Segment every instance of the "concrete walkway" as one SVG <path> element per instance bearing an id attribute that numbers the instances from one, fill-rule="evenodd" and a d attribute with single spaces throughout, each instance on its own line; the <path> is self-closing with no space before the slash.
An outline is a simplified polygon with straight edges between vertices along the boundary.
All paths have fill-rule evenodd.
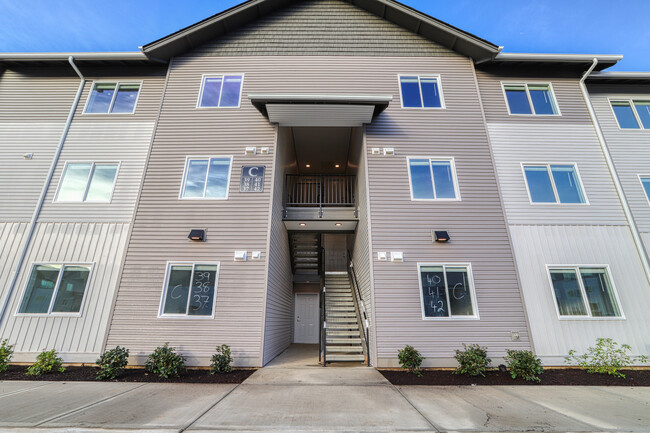
<path id="1" fill-rule="evenodd" d="M 272 367 L 261 369 L 240 385 L 97 383 L 77 382 L 0 382 L 0 432 L 41 431 L 70 432 L 93 431 L 199 432 L 206 431 L 278 431 L 287 432 L 310 431 L 324 432 L 329 431 L 416 431 L 420 432 L 455 431 L 619 431 L 650 432 L 650 388 L 602 387 L 540 387 L 524 386 L 472 387 L 392 386 L 376 370 L 369 368 L 322 368 L 301 364 L 294 355 L 285 357 L 289 363 L 276 362 Z"/>

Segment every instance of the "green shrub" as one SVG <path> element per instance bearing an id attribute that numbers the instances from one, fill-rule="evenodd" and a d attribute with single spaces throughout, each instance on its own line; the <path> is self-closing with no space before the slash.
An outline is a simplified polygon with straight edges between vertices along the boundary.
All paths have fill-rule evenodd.
<path id="1" fill-rule="evenodd" d="M 62 365 L 63 361 L 58 355 L 56 351 L 53 349 L 51 350 L 42 352 L 36 357 L 36 362 L 27 369 L 26 375 L 32 376 L 36 376 L 58 372 L 62 373 L 66 370 Z"/>
<path id="2" fill-rule="evenodd" d="M 224 344 L 216 347 L 216 354 L 213 355 L 211 359 L 211 367 L 210 374 L 227 373 L 232 371 L 232 365 L 233 359 L 231 355 L 231 351 L 228 345 Z"/>
<path id="3" fill-rule="evenodd" d="M 527 381 L 541 382 L 540 378 L 536 375 L 543 374 L 543 369 L 541 360 L 532 353 L 532 351 L 522 350 L 507 350 L 507 355 L 505 359 L 512 378 L 515 379 L 519 376 Z"/>
<path id="4" fill-rule="evenodd" d="M 100 369 L 97 374 L 97 380 L 112 380 L 122 375 L 124 370 L 128 363 L 129 349 L 118 346 L 113 349 L 105 351 L 96 362 Z"/>
<path id="5" fill-rule="evenodd" d="M 606 373 L 621 378 L 625 378 L 625 376 L 620 370 L 631 365 L 635 360 L 638 362 L 647 362 L 648 358 L 642 355 L 636 356 L 631 356 L 627 353 L 632 350 L 629 345 L 623 343 L 620 347 L 612 338 L 597 338 L 595 347 L 589 347 L 584 355 L 577 355 L 574 350 L 569 350 L 569 355 L 565 358 L 567 363 L 574 363 L 583 368 L 587 369 L 587 373 L 597 373 L 602 374 Z"/>
<path id="6" fill-rule="evenodd" d="M 418 376 L 422 376 L 420 369 L 422 362 L 425 359 L 413 346 L 407 345 L 404 348 L 398 351 L 398 358 L 400 366 L 405 369 L 410 373 L 412 373 Z"/>
<path id="7" fill-rule="evenodd" d="M 14 346 L 8 344 L 8 340 L 6 339 L 0 343 L 0 374 L 6 371 L 9 363 L 13 355 L 14 350 Z"/>
<path id="8" fill-rule="evenodd" d="M 169 343 L 165 343 L 165 345 L 157 347 L 152 354 L 150 354 L 145 364 L 145 369 L 150 372 L 164 378 L 174 377 L 178 377 L 186 372 L 185 359 L 182 355 L 175 353 L 175 348 L 169 347 Z"/>
<path id="9" fill-rule="evenodd" d="M 456 374 L 467 374 L 471 376 L 479 376 L 477 375 L 485 376 L 485 372 L 491 361 L 491 359 L 487 358 L 487 348 L 479 346 L 478 344 L 467 345 L 463 344 L 465 350 L 456 350 L 455 358 L 458 362 L 459 366 L 455 371 Z"/>

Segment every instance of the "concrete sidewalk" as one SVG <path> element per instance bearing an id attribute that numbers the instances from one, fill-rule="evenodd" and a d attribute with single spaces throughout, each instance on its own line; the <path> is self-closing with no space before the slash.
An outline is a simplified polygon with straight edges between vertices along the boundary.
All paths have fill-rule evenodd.
<path id="1" fill-rule="evenodd" d="M 373 368 L 328 368 L 277 365 L 257 371 L 241 385 L 156 384 L 57 382 L 0 382 L 0 431 L 59 431 L 63 432 L 98 431 L 198 432 L 205 431 L 281 431 L 285 432 L 312 431 L 417 431 L 421 432 L 452 431 L 619 431 L 650 432 L 650 388 L 594 387 L 471 386 L 467 387 L 392 386 Z"/>

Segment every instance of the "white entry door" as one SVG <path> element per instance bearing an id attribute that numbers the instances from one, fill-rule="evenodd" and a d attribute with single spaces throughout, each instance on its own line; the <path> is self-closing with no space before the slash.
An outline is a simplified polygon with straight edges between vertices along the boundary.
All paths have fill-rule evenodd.
<path id="1" fill-rule="evenodd" d="M 299 293 L 295 295 L 295 310 L 294 343 L 318 344 L 319 340 L 319 294 L 301 294 Z"/>

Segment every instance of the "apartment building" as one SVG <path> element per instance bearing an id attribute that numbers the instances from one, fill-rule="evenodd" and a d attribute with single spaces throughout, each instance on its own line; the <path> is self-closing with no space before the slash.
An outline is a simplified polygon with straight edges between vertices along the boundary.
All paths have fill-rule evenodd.
<path id="1" fill-rule="evenodd" d="M 504 54 L 498 46 L 391 0 L 251 0 L 143 47 L 140 53 L 0 54 L 0 134 L 4 185 L 25 185 L 19 195 L 13 188 L 1 188 L 0 336 L 16 344 L 17 360 L 30 360 L 43 348 L 56 348 L 68 362 L 92 362 L 105 347 L 126 346 L 137 364 L 156 347 L 167 342 L 181 350 L 191 365 L 207 365 L 216 345 L 229 344 L 238 366 L 264 366 L 292 343 L 320 344 L 320 362 L 362 362 L 381 367 L 397 366 L 397 350 L 410 343 L 424 354 L 426 366 L 452 366 L 454 351 L 466 343 L 486 345 L 493 360 L 503 357 L 507 349 L 532 349 L 549 365 L 561 364 L 569 349 L 583 351 L 599 337 L 611 337 L 644 354 L 650 353 L 650 277 L 646 247 L 650 170 L 643 171 L 649 126 L 648 76 L 600 72 L 620 60 L 620 56 Z"/>

